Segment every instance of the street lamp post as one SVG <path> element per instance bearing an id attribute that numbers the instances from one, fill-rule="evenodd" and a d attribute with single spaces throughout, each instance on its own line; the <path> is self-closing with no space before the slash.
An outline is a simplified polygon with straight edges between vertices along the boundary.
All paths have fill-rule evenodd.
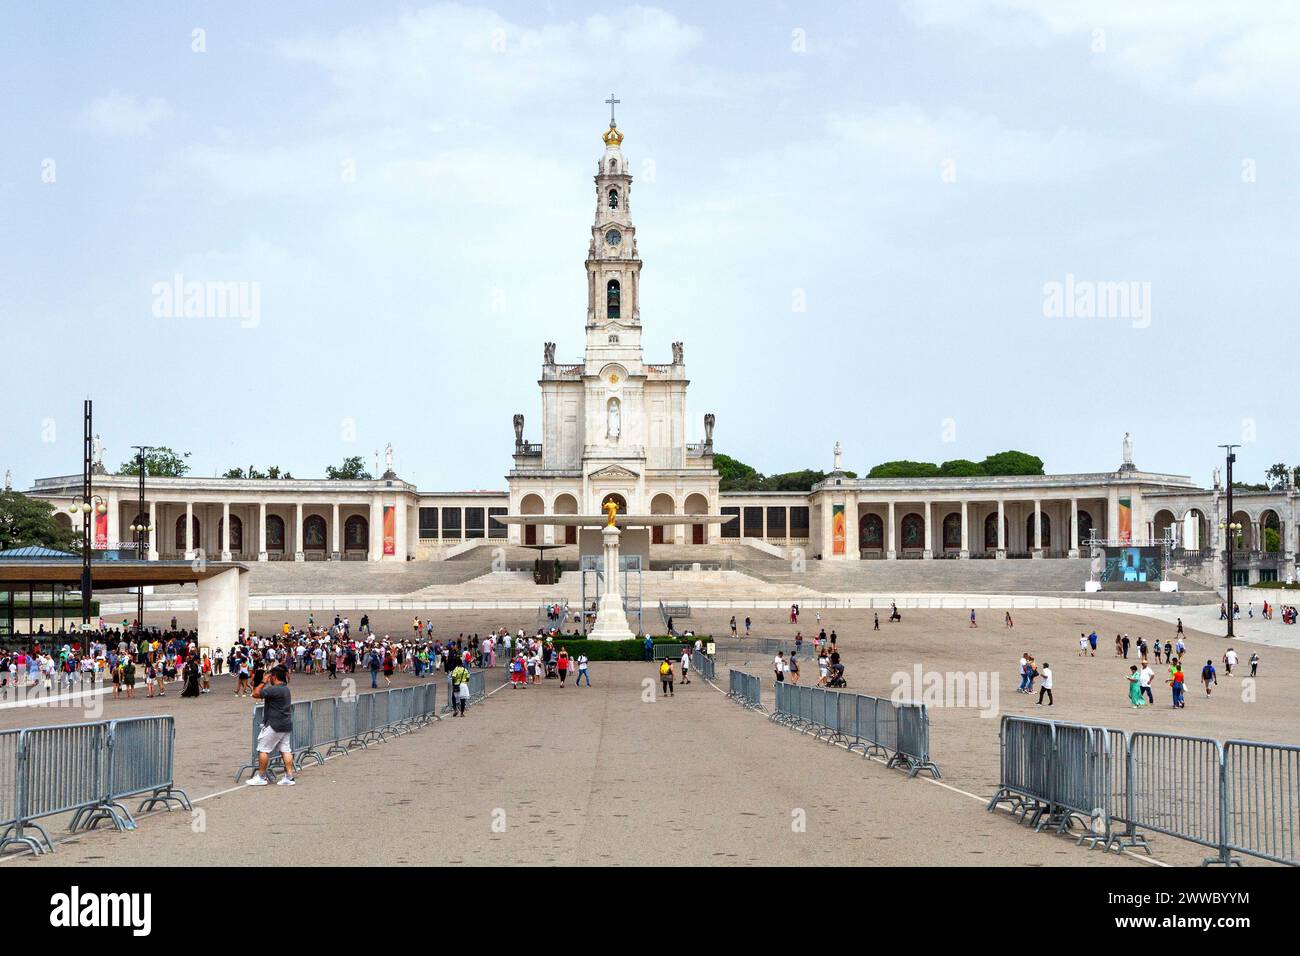
<path id="1" fill-rule="evenodd" d="M 1221 529 L 1226 526 L 1228 533 L 1226 540 L 1227 546 L 1226 571 L 1227 615 L 1227 638 L 1234 638 L 1234 553 L 1237 534 L 1241 528 L 1240 523 L 1233 523 L 1233 465 L 1235 461 L 1235 448 L 1240 445 L 1220 445 L 1226 452 L 1226 476 L 1227 488 L 1226 505 L 1227 515 L 1220 525 Z"/>
<path id="2" fill-rule="evenodd" d="M 146 457 L 148 451 L 152 450 L 152 446 L 137 445 L 132 447 L 137 450 L 138 476 L 138 495 L 137 520 L 131 527 L 136 536 L 137 559 L 143 562 L 146 558 L 146 535 L 151 534 L 154 529 L 145 516 L 145 491 Z M 137 589 L 137 626 L 143 630 L 144 593 L 142 584 Z"/>
<path id="3" fill-rule="evenodd" d="M 82 493 L 69 509 L 72 514 L 84 509 L 83 526 L 81 584 L 82 610 L 82 623 L 85 628 L 89 627 L 92 596 L 92 531 L 91 518 L 92 512 L 106 513 L 106 505 L 96 496 L 92 501 L 91 480 L 93 465 L 93 402 L 85 398 L 83 405 L 83 474 Z M 78 499 L 82 505 L 79 509 Z"/>

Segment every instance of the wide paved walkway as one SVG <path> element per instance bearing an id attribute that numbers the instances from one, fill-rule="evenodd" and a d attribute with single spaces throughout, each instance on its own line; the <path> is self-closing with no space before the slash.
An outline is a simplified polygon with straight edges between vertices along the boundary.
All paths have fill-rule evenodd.
<path id="1" fill-rule="evenodd" d="M 903 775 L 772 724 L 734 705 L 702 680 L 677 688 L 676 697 L 644 699 L 643 681 L 654 672 L 641 664 L 599 664 L 594 668 L 594 687 L 560 689 L 554 681 L 520 690 L 502 689 L 462 719 L 450 719 L 390 742 L 303 771 L 297 787 L 230 788 L 228 776 L 204 793 L 191 789 L 200 816 L 179 812 L 150 814 L 136 832 L 78 834 L 44 858 L 6 861 L 3 866 L 124 864 L 432 864 L 812 864 L 1139 865 L 1132 860 L 1076 848 L 1072 841 L 1031 833 L 967 795 Z M 236 753 L 248 732 L 242 719 L 225 727 Z"/>

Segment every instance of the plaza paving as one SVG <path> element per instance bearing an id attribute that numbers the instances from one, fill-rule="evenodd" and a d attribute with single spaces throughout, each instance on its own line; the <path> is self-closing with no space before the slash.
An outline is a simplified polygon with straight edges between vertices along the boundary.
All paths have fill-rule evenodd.
<path id="1" fill-rule="evenodd" d="M 192 832 L 190 814 L 152 814 L 136 833 L 76 835 L 49 857 L 4 865 L 243 863 L 255 846 L 303 863 L 678 863 L 1142 865 L 1020 828 L 1004 815 L 985 813 L 982 802 L 997 786 L 997 721 L 975 708 L 932 708 L 931 747 L 945 775 L 940 784 L 907 779 L 883 766 L 771 724 L 697 680 L 669 700 L 642 703 L 642 681 L 654 674 L 642 664 L 597 664 L 592 689 L 564 689 L 550 681 L 524 691 L 500 690 L 463 720 L 450 720 L 303 772 L 298 788 L 231 789 L 234 770 L 246 759 L 250 702 L 232 697 L 227 680 L 217 681 L 219 692 L 197 700 L 107 700 L 104 714 L 173 713 L 177 720 L 177 779 L 205 812 L 204 832 Z M 1049 710 L 1014 692 L 1017 657 L 1026 648 L 1053 665 L 1058 692 L 1050 716 L 1127 728 L 1294 742 L 1297 651 L 1265 648 L 1256 703 L 1242 700 L 1238 679 L 1224 679 L 1208 701 L 1193 683 L 1185 711 L 1169 709 L 1167 688 L 1157 687 L 1157 708 L 1133 712 L 1126 704 L 1125 666 L 1104 639 L 1118 631 L 1172 638 L 1173 629 L 1138 616 L 1070 611 L 1021 612 L 1009 634 L 994 613 L 971 631 L 963 611 L 908 612 L 902 622 L 872 633 L 867 611 L 826 611 L 823 625 L 840 633 L 852 690 L 887 695 L 896 671 L 984 671 L 998 674 L 998 710 L 1040 716 Z M 82 719 L 80 711 L 0 709 L 0 728 Z M 439 634 L 515 623 L 491 612 L 468 612 L 483 619 L 434 616 Z M 1155 857 L 1167 863 L 1195 865 L 1202 852 L 1173 839 L 1156 837 Z M 792 635 L 785 612 L 755 612 L 755 628 L 769 636 Z M 737 665 L 762 676 L 770 703 L 770 660 L 758 652 L 735 655 Z M 1222 639 L 1190 633 L 1190 660 L 1220 656 Z M 303 675 L 292 682 L 299 697 L 338 693 L 328 679 Z M 1104 638 L 1096 658 L 1076 656 L 1078 631 L 1095 627 Z M 730 615 L 719 612 L 691 623 L 722 633 Z M 791 830 L 792 812 L 807 812 L 807 833 Z M 800 624 L 809 639 L 817 626 L 807 612 Z M 402 613 L 390 623 L 397 634 L 411 622 Z M 491 829 L 504 812 L 505 833 Z"/>
<path id="2" fill-rule="evenodd" d="M 591 690 L 547 682 L 518 692 L 503 688 L 469 714 L 302 772 L 297 788 L 230 788 L 230 772 L 242 759 L 247 704 L 225 699 L 169 702 L 182 743 L 177 775 L 204 814 L 198 833 L 189 812 L 154 813 L 134 832 L 80 834 L 62 843 L 52 856 L 11 860 L 4 865 L 257 865 L 272 861 L 321 865 L 466 864 L 910 864 L 1134 865 L 1048 836 L 1032 839 L 1001 816 L 986 813 L 977 801 L 800 737 L 732 704 L 702 680 L 678 687 L 675 697 L 644 702 L 642 681 L 654 672 L 643 664 L 599 665 Z M 793 820 L 806 813 L 806 832 L 795 832 Z"/>

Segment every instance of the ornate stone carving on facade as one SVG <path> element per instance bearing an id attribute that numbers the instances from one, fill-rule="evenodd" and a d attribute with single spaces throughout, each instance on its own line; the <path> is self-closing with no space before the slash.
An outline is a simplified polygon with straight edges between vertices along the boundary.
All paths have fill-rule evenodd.
<path id="1" fill-rule="evenodd" d="M 523 433 L 525 418 L 522 413 L 516 413 L 513 417 L 513 423 L 515 434 L 515 445 L 518 450 L 523 444 Z"/>
<path id="2" fill-rule="evenodd" d="M 713 433 L 716 420 L 714 413 L 706 413 L 704 417 L 705 439 L 705 443 L 707 447 L 712 448 L 713 442 Z"/>

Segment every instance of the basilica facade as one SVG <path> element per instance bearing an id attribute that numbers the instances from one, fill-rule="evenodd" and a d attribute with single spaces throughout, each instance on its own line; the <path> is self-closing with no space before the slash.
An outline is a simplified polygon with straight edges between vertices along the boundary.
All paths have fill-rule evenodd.
<path id="1" fill-rule="evenodd" d="M 718 476 L 713 467 L 712 414 L 704 417 L 705 442 L 687 443 L 686 396 L 688 385 L 682 343 L 673 343 L 671 362 L 648 363 L 643 353 L 640 290 L 642 265 L 632 211 L 632 177 L 621 145 L 624 137 L 612 119 L 594 175 L 595 209 L 585 266 L 587 294 L 584 361 L 579 364 L 556 364 L 554 343 L 546 343 L 541 374 L 542 442 L 530 443 L 524 436 L 525 415 L 515 415 L 514 466 L 508 475 L 511 514 L 599 514 L 604 503 L 613 500 L 623 514 L 709 514 L 718 506 Z M 527 525 L 510 529 L 524 544 L 577 543 L 575 527 L 561 529 L 562 540 L 554 541 L 552 528 Z M 703 543 L 708 532 L 704 525 L 653 528 L 653 540 Z"/>
<path id="2" fill-rule="evenodd" d="M 135 477 L 110 474 L 98 463 L 93 479 L 94 547 L 129 558 L 142 527 L 150 560 L 210 558 L 235 561 L 442 560 L 482 546 L 576 544 L 576 528 L 564 525 L 506 525 L 494 519 L 507 515 L 597 515 L 611 499 L 624 515 L 718 515 L 732 520 L 651 528 L 651 553 L 682 561 L 733 544 L 777 556 L 839 561 L 1078 557 L 1090 541 L 1168 543 L 1187 561 L 1217 561 L 1230 543 L 1237 553 L 1238 583 L 1294 578 L 1300 496 L 1292 485 L 1270 492 L 1238 492 L 1231 515 L 1218 474 L 1207 488 L 1184 476 L 1144 471 L 1135 466 L 1127 435 L 1118 465 L 1083 474 L 874 480 L 850 477 L 841 466 L 838 445 L 828 477 L 804 492 L 722 492 L 713 462 L 714 417 L 703 416 L 703 442 L 687 442 L 685 349 L 678 341 L 666 363 L 647 362 L 642 352 L 641 261 L 632 203 L 633 178 L 622 145 L 624 137 L 611 118 L 593 180 L 594 213 L 585 263 L 587 299 L 584 360 L 577 364 L 557 364 L 554 343 L 544 343 L 540 379 L 540 441 L 529 440 L 526 413 L 515 414 L 513 460 L 505 490 L 461 492 L 424 491 L 401 479 L 391 468 L 373 480 L 173 478 L 149 477 L 142 502 Z M 26 493 L 54 504 L 58 520 L 72 526 L 82 490 L 81 474 L 38 479 Z"/>

